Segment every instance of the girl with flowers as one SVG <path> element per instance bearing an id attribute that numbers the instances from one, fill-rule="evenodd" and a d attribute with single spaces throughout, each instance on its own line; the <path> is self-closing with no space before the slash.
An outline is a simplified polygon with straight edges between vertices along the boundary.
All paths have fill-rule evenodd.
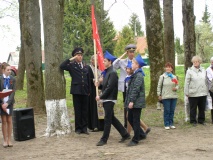
<path id="1" fill-rule="evenodd" d="M 10 95 L 1 99 L 0 100 L 0 112 L 2 120 L 2 124 L 3 142 L 3 147 L 11 147 L 13 146 L 11 142 L 12 126 L 12 119 L 13 105 L 15 101 L 14 98 L 15 92 L 12 92 Z M 0 77 L 0 91 L 2 91 L 5 89 L 10 89 L 15 90 L 15 78 L 9 74 L 11 74 L 11 68 L 9 64 L 5 63 L 3 64 L 2 64 L 1 68 L 3 72 L 1 76 Z"/>
<path id="2" fill-rule="evenodd" d="M 161 100 L 162 100 L 164 108 L 164 125 L 166 130 L 170 129 L 175 129 L 174 122 L 173 123 L 174 114 L 176 106 L 178 96 L 177 95 L 178 85 L 178 81 L 176 76 L 172 74 L 173 69 L 173 65 L 171 63 L 167 62 L 165 65 L 165 73 L 162 74 L 159 79 L 157 89 L 158 99 Z"/>

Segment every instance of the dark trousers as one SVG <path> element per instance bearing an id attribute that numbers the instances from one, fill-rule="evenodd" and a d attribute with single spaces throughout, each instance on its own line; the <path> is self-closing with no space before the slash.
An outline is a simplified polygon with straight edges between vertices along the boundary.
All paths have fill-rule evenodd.
<path id="1" fill-rule="evenodd" d="M 124 127 L 127 128 L 127 115 L 126 117 L 128 109 L 124 106 Z M 125 104 L 126 92 L 126 88 L 125 91 L 123 93 L 123 101 Z"/>
<path id="2" fill-rule="evenodd" d="M 189 97 L 188 100 L 189 98 L 190 112 L 190 123 L 197 123 L 197 120 L 198 122 L 199 123 L 204 123 L 205 121 L 205 114 L 206 98 L 208 97 L 204 96 L 199 96 L 201 97 Z M 197 109 L 198 107 L 198 120 L 197 119 L 196 121 Z"/>
<path id="3" fill-rule="evenodd" d="M 88 114 L 87 116 L 88 108 L 89 100 L 87 95 L 79 95 L 73 94 L 73 101 L 75 116 L 75 131 L 85 132 L 87 131 L 88 121 Z"/>
<path id="4" fill-rule="evenodd" d="M 210 95 L 212 99 L 212 103 L 213 103 L 213 92 L 209 91 Z M 213 122 L 213 109 L 211 109 L 211 114 L 212 124 Z M 212 106 L 212 108 L 213 108 L 213 107 Z M 212 104 L 212 105 L 213 105 L 213 104 Z"/>
<path id="5" fill-rule="evenodd" d="M 140 123 L 141 110 L 143 109 L 140 108 L 131 108 L 133 109 L 128 109 L 128 120 L 134 131 L 134 135 L 132 139 L 132 141 L 136 142 L 137 144 L 139 141 L 139 140 L 146 137 L 146 135 L 142 129 L 141 130 Z"/>
<path id="6" fill-rule="evenodd" d="M 128 134 L 126 130 L 122 125 L 118 119 L 114 116 L 114 103 L 110 101 L 106 102 L 104 102 L 103 105 L 105 113 L 104 122 L 104 130 L 103 135 L 101 139 L 102 141 L 107 142 L 107 140 L 108 140 L 111 128 L 111 124 L 113 125 L 123 138 L 124 137 L 128 135 Z"/>

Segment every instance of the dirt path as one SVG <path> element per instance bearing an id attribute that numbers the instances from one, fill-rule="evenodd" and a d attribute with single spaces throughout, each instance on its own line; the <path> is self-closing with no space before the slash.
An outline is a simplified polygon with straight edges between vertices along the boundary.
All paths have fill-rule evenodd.
<path id="1" fill-rule="evenodd" d="M 95 146 L 102 134 L 101 132 L 90 132 L 90 135 L 78 135 L 73 132 L 69 135 L 58 138 L 54 137 L 47 138 L 42 136 L 44 133 L 46 126 L 46 120 L 45 116 L 35 116 L 36 137 L 37 138 L 21 142 L 13 141 L 14 147 L 8 148 L 4 148 L 0 146 L 0 160 L 57 160 L 61 159 L 82 160 L 84 159 L 89 160 L 132 160 L 130 159 L 139 160 L 148 160 L 152 159 L 165 160 L 171 159 L 174 160 L 178 159 L 209 160 L 213 160 L 213 126 L 209 123 L 205 126 L 199 125 L 196 127 L 183 127 L 176 125 L 177 129 L 165 131 L 164 128 L 151 126 L 152 129 L 147 138 L 141 142 L 138 146 L 132 147 L 126 147 L 127 142 L 123 144 L 118 143 L 119 139 L 121 138 L 113 126 L 107 145 L 99 147 Z M 2 137 L 1 126 L 0 129 L 0 139 L 2 143 Z"/>

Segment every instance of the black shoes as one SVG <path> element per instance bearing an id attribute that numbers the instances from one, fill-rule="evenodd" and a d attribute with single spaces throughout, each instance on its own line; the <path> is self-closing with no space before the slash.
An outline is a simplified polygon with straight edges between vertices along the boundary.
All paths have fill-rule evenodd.
<path id="1" fill-rule="evenodd" d="M 146 136 L 140 136 L 139 142 L 141 140 L 147 139 L 146 138 Z"/>
<path id="2" fill-rule="evenodd" d="M 202 122 L 197 122 L 202 125 L 206 125 L 206 123 Z"/>
<path id="3" fill-rule="evenodd" d="M 197 124 L 198 123 L 194 122 L 190 124 L 194 127 L 198 126 L 197 125 Z"/>
<path id="4" fill-rule="evenodd" d="M 106 142 L 105 142 L 102 140 L 101 140 L 95 145 L 98 146 L 102 146 L 106 144 L 108 143 Z"/>
<path id="5" fill-rule="evenodd" d="M 147 128 L 146 133 L 145 131 L 146 135 L 151 131 L 151 128 Z"/>
<path id="6" fill-rule="evenodd" d="M 75 133 L 77 134 L 81 134 L 81 133 L 89 135 L 89 132 L 87 131 L 76 130 Z"/>
<path id="7" fill-rule="evenodd" d="M 127 136 L 123 137 L 122 138 L 119 142 L 120 143 L 122 143 L 131 138 L 129 134 Z"/>
<path id="8" fill-rule="evenodd" d="M 133 141 L 130 141 L 127 145 L 128 147 L 129 145 L 129 147 L 138 145 L 139 144 Z"/>
<path id="9" fill-rule="evenodd" d="M 77 134 L 81 134 L 81 131 L 80 130 L 76 130 L 75 133 Z"/>
<path id="10" fill-rule="evenodd" d="M 81 133 L 89 135 L 89 132 L 88 131 L 84 131 Z"/>

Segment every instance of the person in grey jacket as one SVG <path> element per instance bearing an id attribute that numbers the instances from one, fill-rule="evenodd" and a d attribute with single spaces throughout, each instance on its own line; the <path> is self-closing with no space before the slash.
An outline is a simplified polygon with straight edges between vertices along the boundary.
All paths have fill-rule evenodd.
<path id="1" fill-rule="evenodd" d="M 197 56 L 195 56 L 192 58 L 192 62 L 193 64 L 191 68 L 188 68 L 185 79 L 184 94 L 188 97 L 189 101 L 190 109 L 190 123 L 196 126 L 197 122 L 200 124 L 205 124 L 205 112 L 206 100 L 208 92 L 208 87 L 207 83 L 206 72 L 204 68 L 199 65 L 203 62 L 202 61 L 201 57 Z M 197 111 L 197 107 L 199 112 L 198 115 L 198 119 L 196 119 Z"/>
<path id="2" fill-rule="evenodd" d="M 134 131 L 134 135 L 132 139 L 128 144 L 128 146 L 133 146 L 137 145 L 140 140 L 146 138 L 146 135 L 140 126 L 140 119 L 142 108 L 145 108 L 145 91 L 144 80 L 141 67 L 145 66 L 146 65 L 141 57 L 141 55 L 138 55 L 132 62 L 132 69 L 134 72 L 132 75 L 130 79 L 129 84 L 126 95 L 125 104 L 125 105 L 128 109 L 128 120 Z"/>
<path id="3" fill-rule="evenodd" d="M 114 109 L 113 109 L 117 99 L 118 89 L 118 79 L 117 72 L 113 70 L 112 62 L 117 58 L 113 56 L 108 52 L 106 50 L 104 57 L 104 65 L 106 69 L 104 70 L 103 75 L 103 82 L 99 85 L 99 89 L 103 90 L 100 96 L 97 95 L 96 98 L 97 101 L 102 100 L 105 113 L 104 122 L 104 131 L 102 136 L 100 140 L 96 145 L 98 146 L 102 146 L 106 144 L 109 137 L 111 127 L 111 123 L 113 125 L 120 134 L 122 137 L 123 138 L 119 141 L 122 142 L 126 141 L 124 140 L 130 139 L 130 136 L 120 122 L 114 115 Z M 95 85 L 98 86 L 98 84 Z"/>
<path id="4" fill-rule="evenodd" d="M 125 47 L 125 53 L 123 54 L 113 62 L 113 68 L 116 70 L 120 69 L 120 74 L 118 82 L 118 90 L 122 92 L 123 94 L 123 102 L 125 102 L 125 98 L 126 94 L 125 89 L 125 79 L 127 75 L 126 71 L 126 67 L 128 63 L 128 61 L 132 61 L 135 55 L 134 54 L 134 53 L 136 49 L 136 45 L 132 44 L 130 44 Z M 126 116 L 127 114 L 127 110 L 124 106 L 124 127 L 127 128 L 127 120 Z M 127 55 L 127 58 L 123 59 L 126 55 Z"/>
<path id="5" fill-rule="evenodd" d="M 165 73 L 163 73 L 160 77 L 158 82 L 157 91 L 158 99 L 161 100 L 162 100 L 164 108 L 164 125 L 166 130 L 170 129 L 175 129 L 174 122 L 173 123 L 174 114 L 176 106 L 178 96 L 177 95 L 178 83 L 177 78 L 176 76 L 172 74 L 173 69 L 173 65 L 171 63 L 167 62 L 165 65 Z"/>

